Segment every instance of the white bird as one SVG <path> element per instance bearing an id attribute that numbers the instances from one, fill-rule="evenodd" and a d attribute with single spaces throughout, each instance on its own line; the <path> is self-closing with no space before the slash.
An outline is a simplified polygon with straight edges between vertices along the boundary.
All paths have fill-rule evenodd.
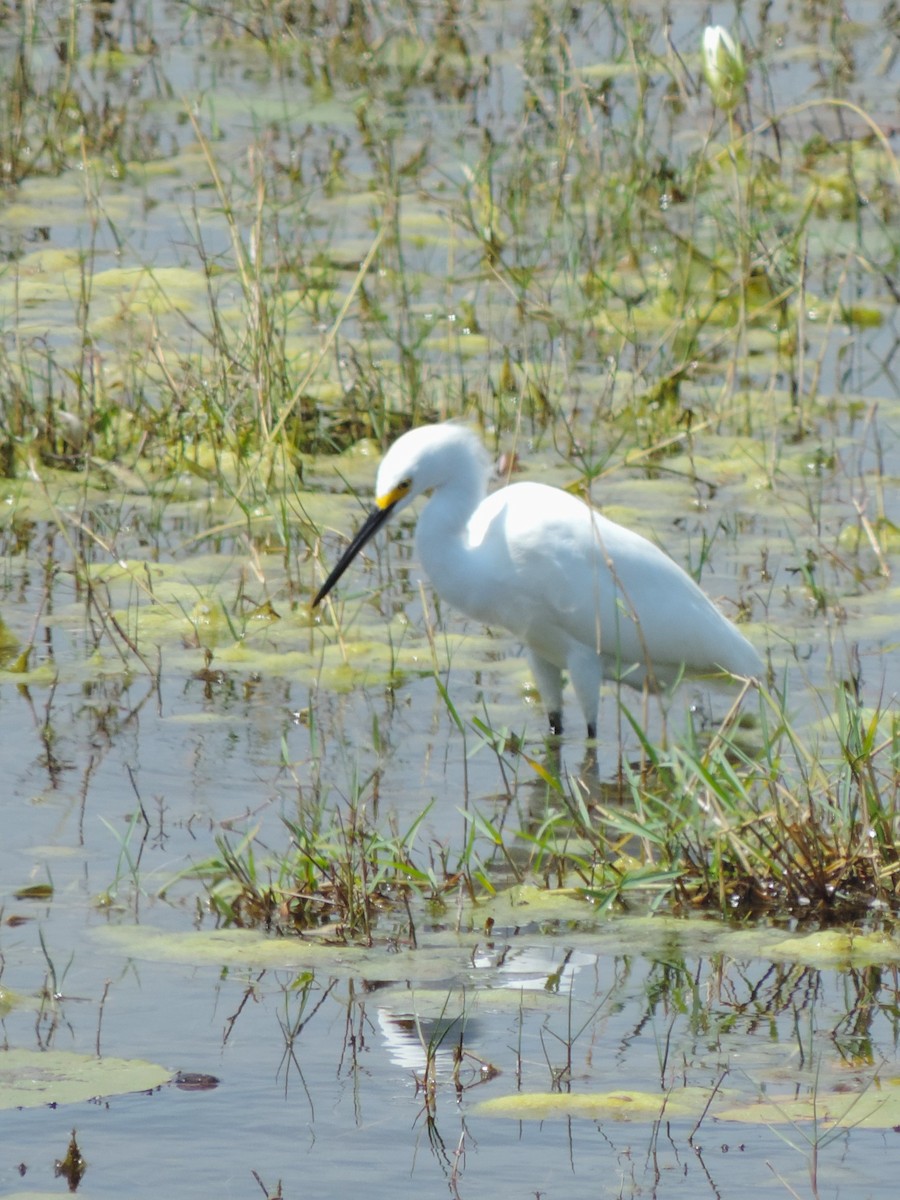
<path id="1" fill-rule="evenodd" d="M 646 538 L 608 519 L 565 490 L 535 482 L 514 483 L 487 494 L 491 462 L 478 437 L 462 425 L 447 423 L 413 429 L 396 440 L 382 460 L 377 475 L 375 506 L 312 601 L 314 608 L 331 591 L 358 552 L 392 516 L 424 493 L 432 493 L 419 518 L 415 538 L 416 552 L 437 594 L 464 614 L 485 624 L 502 626 L 525 643 L 535 679 L 548 713 L 551 733 L 562 733 L 562 672 L 568 672 L 587 724 L 588 739 L 596 738 L 600 683 L 605 679 L 656 688 L 672 685 L 685 673 L 724 672 L 744 678 L 758 678 L 763 667 L 758 653 L 682 568 Z"/>

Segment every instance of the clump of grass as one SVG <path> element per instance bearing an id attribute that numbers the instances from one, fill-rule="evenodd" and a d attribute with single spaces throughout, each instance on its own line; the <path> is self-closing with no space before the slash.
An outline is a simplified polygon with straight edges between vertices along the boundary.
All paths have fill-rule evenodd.
<path id="1" fill-rule="evenodd" d="M 449 870 L 440 855 L 418 855 L 417 836 L 431 806 L 426 806 L 406 830 L 383 829 L 376 819 L 371 801 L 360 790 L 344 809 L 330 809 L 323 804 L 306 810 L 298 819 L 284 821 L 289 838 L 288 847 L 276 850 L 259 844 L 256 830 L 248 832 L 235 844 L 222 835 L 216 841 L 218 852 L 184 873 L 205 883 L 210 910 L 224 923 L 244 928 L 261 928 L 282 934 L 301 934 L 314 931 L 332 941 L 372 943 L 376 936 L 415 945 L 415 921 L 409 903 L 411 895 L 440 906 L 443 893 L 459 886 L 465 874 Z"/>
<path id="2" fill-rule="evenodd" d="M 768 692 L 761 695 L 759 731 L 751 740 L 739 729 L 722 729 L 704 745 L 691 729 L 687 743 L 662 749 L 651 743 L 630 717 L 641 739 L 642 763 L 624 770 L 619 804 L 592 803 L 576 792 L 568 807 L 579 837 L 607 862 L 628 852 L 635 856 L 613 881 L 588 882 L 589 895 L 606 903 L 621 899 L 624 887 L 640 887 L 642 873 L 651 868 L 664 874 L 670 903 L 679 911 L 712 909 L 731 916 L 772 913 L 829 923 L 896 913 L 900 876 L 900 757 L 900 721 L 890 709 L 867 710 L 851 689 L 838 688 L 831 732 L 839 745 L 839 758 L 823 758 L 818 740 L 793 728 L 783 700 Z"/>
<path id="3" fill-rule="evenodd" d="M 235 845 L 220 837 L 217 855 L 194 867 L 191 874 L 205 882 L 210 908 L 224 922 L 293 934 L 315 929 L 338 941 L 406 940 L 414 946 L 416 921 L 436 917 L 448 893 L 461 889 L 476 902 L 511 881 L 577 889 L 592 906 L 661 906 L 678 913 L 713 911 L 732 918 L 775 914 L 822 925 L 859 920 L 872 923 L 897 913 L 900 882 L 900 720 L 886 709 L 867 711 L 851 690 L 840 689 L 833 719 L 841 753 L 833 762 L 822 758 L 818 744 L 792 727 L 782 697 L 761 693 L 759 726 L 750 732 L 730 718 L 711 736 L 701 737 L 690 725 L 685 742 L 664 748 L 654 745 L 629 713 L 641 746 L 642 762 L 624 767 L 617 784 L 587 785 L 583 778 L 563 782 L 550 766 L 526 760 L 548 787 L 545 819 L 520 829 L 470 812 L 470 835 L 456 867 L 416 839 L 430 805 L 402 832 L 380 830 L 373 806 L 356 801 L 345 814 L 286 823 L 291 843 L 277 852 L 257 845 L 253 831 Z M 485 723 L 479 720 L 475 732 L 484 738 Z"/>

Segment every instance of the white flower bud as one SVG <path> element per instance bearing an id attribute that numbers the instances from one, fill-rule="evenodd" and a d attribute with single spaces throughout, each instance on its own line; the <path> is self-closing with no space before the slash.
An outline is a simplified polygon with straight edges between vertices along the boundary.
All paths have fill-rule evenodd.
<path id="1" fill-rule="evenodd" d="M 706 26 L 703 37 L 703 73 L 711 92 L 713 103 L 723 111 L 732 111 L 742 99 L 747 72 L 740 46 L 722 26 Z"/>

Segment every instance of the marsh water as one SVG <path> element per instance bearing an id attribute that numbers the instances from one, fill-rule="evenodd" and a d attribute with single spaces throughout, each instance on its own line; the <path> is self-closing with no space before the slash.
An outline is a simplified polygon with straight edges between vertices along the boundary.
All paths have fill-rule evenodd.
<path id="1" fill-rule="evenodd" d="M 447 612 L 422 588 L 406 522 L 346 576 L 337 608 L 313 619 L 307 601 L 361 515 L 374 478 L 387 379 L 423 420 L 465 411 L 468 396 L 493 397 L 506 415 L 485 437 L 530 476 L 569 487 L 588 457 L 600 464 L 590 494 L 606 511 L 660 541 L 746 629 L 783 687 L 794 720 L 826 757 L 840 758 L 834 696 L 850 679 L 868 710 L 897 708 L 900 401 L 896 371 L 896 57 L 885 40 L 898 34 L 880 5 L 741 8 L 738 28 L 760 56 L 751 75 L 797 153 L 796 176 L 810 179 L 797 396 L 781 366 L 783 328 L 744 326 L 742 358 L 712 355 L 680 388 L 679 437 L 652 466 L 627 456 L 662 437 L 659 404 L 634 417 L 633 397 L 667 369 L 666 257 L 644 217 L 646 243 L 616 267 L 607 316 L 588 321 L 572 299 L 589 242 L 553 243 L 564 150 L 548 100 L 555 69 L 584 94 L 588 145 L 593 111 L 608 120 L 604 137 L 634 138 L 633 97 L 649 90 L 641 153 L 659 157 L 653 208 L 669 220 L 668 167 L 727 134 L 695 80 L 707 5 L 676 5 L 667 24 L 654 10 L 503 4 L 304 10 L 286 24 L 275 6 L 110 5 L 36 6 L 27 26 L 0 25 L 0 55 L 11 79 L 27 42 L 30 87 L 70 70 L 116 136 L 115 151 L 84 148 L 64 170 L 22 171 L 0 198 L 4 377 L 9 395 L 24 382 L 70 416 L 0 481 L 0 908 L 0 1196 L 64 1195 L 74 1181 L 58 1169 L 73 1134 L 87 1167 L 75 1186 L 83 1196 L 425 1195 L 566 1196 L 893 1196 L 900 1162 L 897 973 L 900 951 L 889 911 L 834 930 L 790 916 L 742 921 L 674 915 L 648 897 L 603 914 L 575 892 L 517 884 L 489 831 L 523 862 L 548 813 L 542 715 L 517 644 Z M 298 814 L 363 810 L 387 831 L 407 830 L 438 878 L 477 858 L 496 888 L 476 901 L 460 885 L 433 904 L 381 913 L 373 942 L 228 927 L 209 901 L 207 863 L 250 838 L 258 861 L 288 853 Z M 227 381 L 249 355 L 250 325 L 271 364 L 284 360 L 309 440 L 291 468 L 264 452 L 248 469 L 233 446 L 209 448 L 206 431 L 229 405 Z M 561 778 L 602 790 L 639 748 L 613 691 L 604 697 L 596 762 L 587 762 L 576 731 L 561 746 Z M 655 738 L 723 717 L 734 693 L 687 683 L 667 706 L 622 696 Z M 81 446 L 128 413 L 183 413 L 181 455 L 149 441 L 112 461 Z M 852 181 L 860 211 L 847 212 L 845 168 L 810 156 L 857 140 L 889 166 Z M 524 113 L 543 117 L 547 144 L 507 190 L 505 148 L 530 137 Z M 83 1065 L 135 1063 L 134 1086 L 91 1078 L 74 1097 L 65 1090 Z M 252 298 L 256 281 L 285 320 L 280 341 L 263 342 Z M 737 389 L 726 419 L 703 406 L 727 386 Z M 728 344 L 728 316 L 710 312 L 711 340 Z M 672 288 L 698 287 L 699 255 Z M 183 372 L 183 405 L 162 399 Z M 636 70 L 632 52 L 650 53 L 655 70 Z"/>

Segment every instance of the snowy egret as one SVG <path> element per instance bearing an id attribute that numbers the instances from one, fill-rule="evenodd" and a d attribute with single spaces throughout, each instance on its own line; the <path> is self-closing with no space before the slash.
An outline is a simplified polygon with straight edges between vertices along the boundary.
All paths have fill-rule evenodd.
<path id="1" fill-rule="evenodd" d="M 588 738 L 596 737 L 600 685 L 603 678 L 658 688 L 674 684 L 682 674 L 724 672 L 744 678 L 758 677 L 763 667 L 757 652 L 681 567 L 646 538 L 609 520 L 566 491 L 536 482 L 518 482 L 487 494 L 490 466 L 487 452 L 475 434 L 461 425 L 448 423 L 415 428 L 399 438 L 386 453 L 377 473 L 375 506 L 312 601 L 315 608 L 332 589 L 360 550 L 392 516 L 424 493 L 432 493 L 418 520 L 415 539 L 417 555 L 437 593 L 462 613 L 485 624 L 502 626 L 524 642 L 553 733 L 562 733 L 562 672 L 567 670 L 586 721 Z"/>

